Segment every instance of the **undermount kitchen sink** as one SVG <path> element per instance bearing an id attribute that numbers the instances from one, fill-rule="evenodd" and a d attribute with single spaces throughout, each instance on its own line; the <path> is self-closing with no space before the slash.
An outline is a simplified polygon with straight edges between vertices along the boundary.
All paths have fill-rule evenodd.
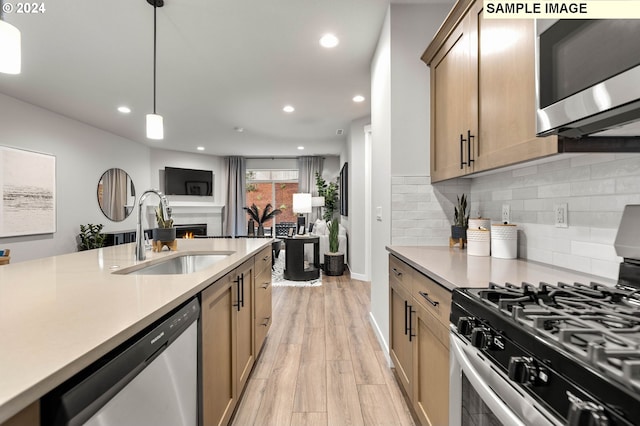
<path id="1" fill-rule="evenodd" d="M 183 254 L 156 261 L 152 261 L 148 264 L 138 265 L 113 272 L 116 274 L 129 275 L 164 275 L 187 274 L 201 271 L 223 260 L 234 252 L 206 252 L 208 253 L 188 254 Z"/>

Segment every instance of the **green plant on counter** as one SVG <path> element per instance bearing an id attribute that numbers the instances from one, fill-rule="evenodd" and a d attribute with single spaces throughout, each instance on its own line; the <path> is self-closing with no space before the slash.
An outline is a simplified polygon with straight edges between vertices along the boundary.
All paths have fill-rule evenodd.
<path id="1" fill-rule="evenodd" d="M 464 193 L 461 197 L 457 196 L 457 204 L 454 208 L 454 226 L 458 226 L 463 228 L 467 228 L 468 226 L 469 213 L 467 210 L 467 199 Z"/>
<path id="2" fill-rule="evenodd" d="M 80 230 L 79 239 L 80 237 L 79 251 L 83 251 L 102 247 L 104 246 L 104 242 L 106 235 L 100 232 L 104 226 L 103 224 L 90 224 L 86 225 L 80 225 Z"/>
<path id="3" fill-rule="evenodd" d="M 164 215 L 164 211 L 162 207 L 162 202 L 160 202 L 155 211 L 157 224 L 158 224 L 158 228 L 163 228 L 167 229 L 173 227 L 173 220 L 171 217 L 171 212 L 169 208 L 166 209 L 168 214 L 166 218 Z"/>

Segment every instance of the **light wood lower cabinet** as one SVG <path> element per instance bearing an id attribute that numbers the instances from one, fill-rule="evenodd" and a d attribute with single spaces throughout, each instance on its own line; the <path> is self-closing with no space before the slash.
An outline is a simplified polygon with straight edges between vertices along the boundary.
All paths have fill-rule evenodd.
<path id="1" fill-rule="evenodd" d="M 413 393 L 413 337 L 409 337 L 409 321 L 412 314 L 412 307 L 409 302 L 411 299 L 410 293 L 394 279 L 390 276 L 390 342 L 390 356 L 395 368 L 396 375 L 408 396 Z"/>
<path id="2" fill-rule="evenodd" d="M 411 407 L 422 425 L 436 426 L 448 424 L 449 365 L 449 333 L 448 328 L 451 297 L 450 292 L 408 265 L 391 255 L 389 280 L 390 290 L 390 356 L 395 368 L 395 375 L 410 401 Z"/>
<path id="3" fill-rule="evenodd" d="M 256 292 L 256 262 L 260 262 L 258 254 L 214 283 L 202 292 L 202 357 L 202 424 L 206 426 L 228 424 L 248 379 L 258 353 L 266 335 L 266 331 L 256 340 L 256 309 L 271 311 L 271 293 L 269 284 L 268 295 Z M 264 273 L 261 273 L 261 280 L 265 280 Z"/>
<path id="4" fill-rule="evenodd" d="M 272 322 L 272 272 L 271 268 L 272 262 L 272 251 L 270 246 L 255 257 L 256 273 L 254 288 L 254 345 L 256 349 L 256 356 L 263 344 Z"/>
<path id="5" fill-rule="evenodd" d="M 237 347 L 235 341 L 237 325 L 237 317 L 234 304 L 237 298 L 237 291 L 232 278 L 234 273 L 230 273 L 210 286 L 202 292 L 201 320 L 202 332 L 202 416 L 204 425 L 226 425 L 230 419 L 237 401 L 238 393 L 236 375 L 237 366 L 236 359 Z"/>
<path id="6" fill-rule="evenodd" d="M 448 330 L 434 316 L 421 306 L 415 306 L 416 312 L 414 326 L 416 337 L 416 342 L 413 347 L 413 369 L 415 381 L 413 396 L 413 406 L 421 424 L 435 426 L 448 425 L 449 393 L 449 359 Z"/>

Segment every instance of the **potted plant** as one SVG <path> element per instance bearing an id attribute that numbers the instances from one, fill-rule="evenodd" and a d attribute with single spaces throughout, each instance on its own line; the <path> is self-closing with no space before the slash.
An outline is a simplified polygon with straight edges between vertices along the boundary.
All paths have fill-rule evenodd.
<path id="1" fill-rule="evenodd" d="M 258 236 L 264 236 L 264 223 L 281 213 L 281 209 L 276 209 L 272 210 L 272 206 L 270 203 L 266 205 L 261 215 L 258 207 L 254 203 L 249 207 L 242 208 L 247 211 L 248 215 L 250 216 L 250 220 L 252 220 L 258 224 L 258 228 L 257 233 Z"/>
<path id="2" fill-rule="evenodd" d="M 318 196 L 324 197 L 324 209 L 323 219 L 327 222 L 331 221 L 338 206 L 338 190 L 339 188 L 337 182 L 331 182 L 327 184 L 324 178 L 322 178 L 320 174 L 316 172 L 316 183 L 318 191 Z"/>
<path id="3" fill-rule="evenodd" d="M 329 224 L 329 234 L 328 238 L 329 242 L 329 253 L 324 253 L 324 258 L 325 274 L 331 276 L 341 276 L 344 272 L 344 253 L 339 253 L 339 225 L 338 221 L 334 219 Z"/>
<path id="4" fill-rule="evenodd" d="M 454 208 L 454 222 L 451 228 L 451 239 L 456 242 L 460 241 L 462 248 L 466 238 L 466 232 L 468 225 L 469 213 L 467 207 L 467 200 L 464 193 L 461 197 L 457 196 L 457 204 Z"/>
<path id="5" fill-rule="evenodd" d="M 89 224 L 87 225 L 80 225 L 80 234 L 78 235 L 80 240 L 80 244 L 78 246 L 79 251 L 89 250 L 91 249 L 103 247 L 106 235 L 100 232 L 104 226 L 103 224 Z"/>
<path id="6" fill-rule="evenodd" d="M 173 242 L 176 238 L 176 230 L 173 226 L 173 219 L 171 218 L 171 214 L 170 209 L 167 208 L 167 217 L 165 217 L 164 210 L 161 202 L 156 209 L 155 214 L 158 227 L 152 230 L 152 238 L 154 241 L 165 242 Z"/>

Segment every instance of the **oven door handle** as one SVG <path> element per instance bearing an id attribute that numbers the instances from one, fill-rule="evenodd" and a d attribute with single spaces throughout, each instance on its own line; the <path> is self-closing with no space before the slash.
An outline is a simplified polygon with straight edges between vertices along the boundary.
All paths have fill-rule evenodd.
<path id="1" fill-rule="evenodd" d="M 451 333 L 450 344 L 450 349 L 453 355 L 459 363 L 462 370 L 469 381 L 479 394 L 483 396 L 483 400 L 497 418 L 505 425 L 522 426 L 526 426 L 521 420 L 485 382 L 481 378 L 479 374 L 468 358 L 464 348 L 460 347 L 463 345 L 455 335 Z"/>

